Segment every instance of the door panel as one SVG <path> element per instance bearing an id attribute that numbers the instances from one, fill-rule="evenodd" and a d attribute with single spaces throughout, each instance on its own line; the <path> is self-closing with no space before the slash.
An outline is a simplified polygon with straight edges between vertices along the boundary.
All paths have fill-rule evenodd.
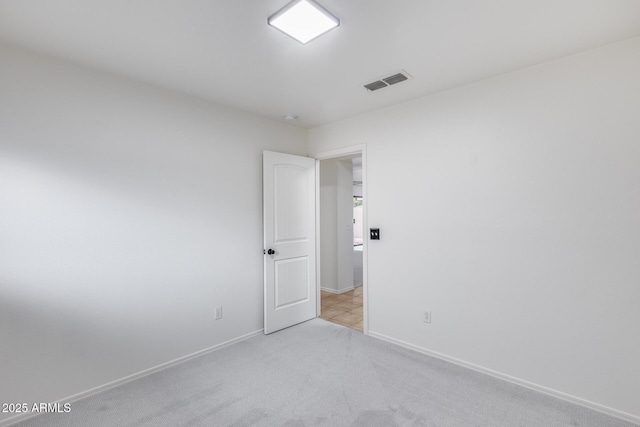
<path id="1" fill-rule="evenodd" d="M 316 163 L 314 159 L 286 154 L 265 151 L 263 155 L 264 241 L 265 252 L 271 249 L 274 253 L 265 253 L 264 264 L 264 330 L 267 334 L 316 317 L 316 273 L 315 198 Z"/>
<path id="2" fill-rule="evenodd" d="M 305 168 L 296 166 L 278 164 L 273 166 L 274 174 L 274 181 L 275 233 L 274 237 L 275 243 L 280 243 L 298 241 L 305 241 L 309 238 L 308 234 L 309 230 L 308 223 L 309 221 L 307 209 L 308 192 L 307 183 L 307 172 Z"/>
<path id="3" fill-rule="evenodd" d="M 300 286 L 296 284 L 307 282 L 309 274 L 308 262 L 310 258 L 306 257 L 301 257 L 275 261 L 275 309 L 277 310 L 293 304 L 309 301 L 309 288 Z"/>

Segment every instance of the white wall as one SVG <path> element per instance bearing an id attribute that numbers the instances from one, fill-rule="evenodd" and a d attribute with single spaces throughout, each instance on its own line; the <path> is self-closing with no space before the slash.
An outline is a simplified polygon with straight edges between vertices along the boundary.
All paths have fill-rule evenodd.
<path id="1" fill-rule="evenodd" d="M 319 188 L 320 194 L 320 254 L 321 264 L 320 285 L 322 289 L 333 293 L 338 293 L 338 268 L 337 245 L 337 167 L 338 163 L 336 159 L 320 160 L 320 184 Z"/>
<path id="2" fill-rule="evenodd" d="M 333 293 L 341 293 L 353 289 L 353 202 L 352 164 L 350 160 L 327 159 L 320 161 L 320 216 L 321 288 Z"/>
<path id="3" fill-rule="evenodd" d="M 306 155 L 306 131 L 209 104 L 199 100 L 114 77 L 5 46 L 0 46 L 0 329 L 0 402 L 51 402 L 261 329 L 263 312 L 262 197 L 262 149 Z M 214 322 L 214 306 L 223 306 L 223 319 Z"/>
<path id="4" fill-rule="evenodd" d="M 340 293 L 353 289 L 354 285 L 353 246 L 353 168 L 351 159 L 338 161 L 337 172 L 337 227 L 338 225 L 337 238 L 338 274 L 338 285 Z"/>
<path id="5" fill-rule="evenodd" d="M 369 327 L 371 332 L 599 404 L 640 422 L 640 283 L 640 37 L 624 42 L 486 80 L 311 130 L 309 137 L 311 154 L 365 142 L 367 146 L 368 222 L 381 228 L 381 241 L 369 242 Z M 422 323 L 422 311 L 432 310 L 432 325 Z"/>

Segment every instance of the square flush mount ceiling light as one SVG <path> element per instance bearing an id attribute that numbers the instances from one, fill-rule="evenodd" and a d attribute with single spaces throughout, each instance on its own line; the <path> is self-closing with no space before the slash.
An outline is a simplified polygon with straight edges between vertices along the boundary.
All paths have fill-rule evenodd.
<path id="1" fill-rule="evenodd" d="M 304 44 L 337 27 L 340 25 L 340 20 L 334 16 L 313 0 L 294 0 L 270 17 L 268 19 L 268 24 Z"/>

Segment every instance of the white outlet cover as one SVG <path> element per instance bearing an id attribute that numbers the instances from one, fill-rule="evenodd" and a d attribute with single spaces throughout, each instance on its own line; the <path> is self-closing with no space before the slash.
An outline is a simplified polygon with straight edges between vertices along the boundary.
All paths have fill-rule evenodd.
<path id="1" fill-rule="evenodd" d="M 424 323 L 431 323 L 431 312 L 429 311 L 425 311 L 424 314 Z"/>

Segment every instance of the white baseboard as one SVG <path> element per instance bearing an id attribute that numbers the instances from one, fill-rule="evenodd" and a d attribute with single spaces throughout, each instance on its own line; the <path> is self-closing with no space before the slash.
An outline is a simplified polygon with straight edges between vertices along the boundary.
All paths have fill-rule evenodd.
<path id="1" fill-rule="evenodd" d="M 263 329 L 255 331 L 210 347 L 153 367 L 108 383 L 70 396 L 51 403 L 71 403 L 87 397 L 110 389 L 155 373 L 171 367 L 205 355 L 236 343 L 253 337 L 262 333 Z M 40 415 L 39 413 L 23 413 L 0 421 L 0 427 L 6 427 L 33 417 Z"/>
<path id="2" fill-rule="evenodd" d="M 640 417 L 602 405 L 571 395 L 502 373 L 458 359 L 399 340 L 369 330 L 368 335 L 375 338 L 448 362 L 506 381 L 566 401 L 630 422 L 640 425 Z"/>
<path id="3" fill-rule="evenodd" d="M 337 290 L 334 289 L 321 287 L 321 290 L 329 293 L 336 294 L 340 294 L 352 291 L 356 288 L 354 287 Z"/>

